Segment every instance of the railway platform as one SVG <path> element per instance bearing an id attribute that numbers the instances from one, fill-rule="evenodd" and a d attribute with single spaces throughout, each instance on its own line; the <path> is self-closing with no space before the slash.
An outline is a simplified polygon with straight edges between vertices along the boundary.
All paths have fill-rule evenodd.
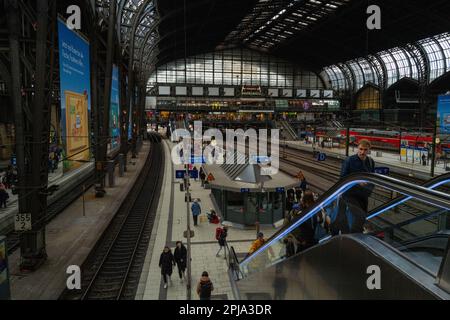
<path id="1" fill-rule="evenodd" d="M 92 172 L 94 164 L 90 163 L 84 165 L 63 175 L 61 164 L 53 173 L 49 173 L 49 181 L 48 186 L 58 185 L 58 190 L 54 194 L 49 196 L 48 203 L 50 204 L 76 185 L 85 179 Z M 14 216 L 18 211 L 18 195 L 12 194 L 11 189 L 7 190 L 9 197 L 7 204 L 7 208 L 0 209 L 0 234 L 6 234 L 14 228 Z"/>
<path id="2" fill-rule="evenodd" d="M 136 299 L 151 300 L 184 300 L 187 296 L 186 282 L 181 282 L 179 278 L 177 268 L 173 267 L 172 284 L 165 290 L 159 266 L 159 259 L 165 245 L 169 246 L 173 252 L 177 241 L 181 240 L 186 246 L 186 241 L 183 237 L 183 233 L 187 228 L 187 220 L 185 196 L 185 192 L 180 190 L 179 186 L 182 179 L 175 179 L 175 170 L 183 170 L 182 165 L 167 165 L 165 170 L 162 191 L 150 242 L 146 259 L 142 272 L 140 283 L 137 292 Z M 234 299 L 226 261 L 222 249 L 221 256 L 215 257 L 219 247 L 215 235 L 215 229 L 220 225 L 212 224 L 199 218 L 198 227 L 193 226 L 192 215 L 189 211 L 189 219 L 191 219 L 191 229 L 196 233 L 191 240 L 192 268 L 192 300 L 198 300 L 199 298 L 195 290 L 203 270 L 208 272 L 215 289 L 212 293 L 212 299 L 220 300 L 225 299 L 229 300 Z M 256 238 L 256 229 L 245 229 L 239 228 L 228 222 L 221 219 L 222 224 L 229 226 L 227 241 L 229 246 L 233 246 L 238 255 L 244 255 L 249 249 L 251 244 Z M 202 188 L 199 180 L 190 179 L 191 187 L 190 191 L 192 200 L 198 199 L 202 209 L 202 215 L 214 208 L 210 190 Z M 278 230 L 273 227 L 261 227 L 261 230 L 267 238 L 274 234 Z M 171 143 L 165 140 L 164 147 L 166 154 L 166 159 L 170 159 Z"/>
<path id="3" fill-rule="evenodd" d="M 83 201 L 81 197 L 70 205 L 46 226 L 46 237 L 48 258 L 38 270 L 32 273 L 21 273 L 19 269 L 20 253 L 17 249 L 9 258 L 11 285 L 11 298 L 15 300 L 57 300 L 66 287 L 67 274 L 66 273 L 67 267 L 73 265 L 81 265 L 104 231 L 134 184 L 142 169 L 149 152 L 149 142 L 144 142 L 143 146 L 136 159 L 131 160 L 123 177 L 119 177 L 118 167 L 115 169 L 116 184 L 113 188 L 106 187 L 106 195 L 102 198 L 95 198 L 94 186 L 86 191 L 84 199 L 85 215 L 83 215 Z"/>
<path id="4" fill-rule="evenodd" d="M 413 176 L 425 180 L 430 178 L 431 167 L 429 163 L 424 167 L 421 163 L 415 163 L 400 161 L 400 155 L 384 151 L 381 152 L 381 156 L 377 156 L 376 150 L 372 150 L 371 157 L 375 160 L 377 167 L 385 166 L 390 168 L 394 172 L 401 174 Z M 341 159 L 345 159 L 345 149 L 336 148 L 322 147 L 315 145 L 314 150 L 325 153 L 328 156 Z M 303 141 L 286 141 L 286 146 L 296 149 L 307 151 L 313 153 L 313 146 L 311 144 L 307 144 Z M 445 164 L 441 162 L 435 166 L 435 175 L 438 175 L 446 173 Z M 357 151 L 350 146 L 349 153 L 350 155 L 355 154 Z M 282 148 L 280 145 L 280 155 L 282 152 Z M 285 143 L 280 143 L 281 145 Z"/>

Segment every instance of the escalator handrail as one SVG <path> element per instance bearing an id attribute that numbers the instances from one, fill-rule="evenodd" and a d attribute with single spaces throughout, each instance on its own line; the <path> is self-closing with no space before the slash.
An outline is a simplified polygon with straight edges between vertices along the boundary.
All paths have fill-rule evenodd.
<path id="1" fill-rule="evenodd" d="M 408 240 L 402 242 L 398 244 L 403 247 L 406 246 L 431 239 L 436 238 L 444 238 L 448 239 L 450 238 L 450 234 L 444 233 L 436 233 L 432 234 L 426 235 L 420 237 Z M 368 235 L 373 235 L 371 234 L 370 234 Z"/>
<path id="2" fill-rule="evenodd" d="M 444 209 L 439 209 L 432 212 L 421 214 L 423 215 L 415 216 L 415 217 L 408 220 L 406 220 L 396 224 L 391 224 L 393 223 L 385 222 L 390 225 L 389 226 L 381 228 L 373 233 L 378 234 L 376 233 L 384 232 L 395 229 L 400 229 L 400 228 L 409 224 L 429 218 L 446 212 L 448 210 Z"/>
<path id="3" fill-rule="evenodd" d="M 240 279 L 242 274 L 241 273 L 239 266 L 239 261 L 237 257 L 236 253 L 233 246 L 229 247 L 228 249 L 230 261 L 229 264 L 229 268 L 231 268 L 236 278 L 235 280 L 239 280 Z"/>
<path id="4" fill-rule="evenodd" d="M 391 177 L 374 173 L 354 173 L 341 179 L 327 191 L 319 197 L 315 204 L 306 210 L 302 217 L 297 219 L 290 224 L 283 227 L 278 231 L 257 250 L 243 259 L 239 264 L 247 263 L 277 240 L 290 232 L 307 220 L 308 220 L 322 208 L 326 207 L 340 195 L 357 184 L 364 183 L 370 183 L 384 187 L 389 189 L 418 199 L 438 207 L 445 208 L 450 208 L 450 195 L 437 191 L 428 189 L 424 187 L 415 185 L 408 182 L 395 179 Z"/>
<path id="5" fill-rule="evenodd" d="M 401 195 L 382 205 L 377 207 L 369 212 L 367 216 L 367 220 L 369 220 L 379 215 L 379 214 L 399 205 L 411 199 L 411 197 L 403 195 Z M 424 187 L 434 189 L 446 183 L 450 182 L 450 173 L 445 173 L 445 174 L 438 176 L 427 181 L 420 186 Z"/>

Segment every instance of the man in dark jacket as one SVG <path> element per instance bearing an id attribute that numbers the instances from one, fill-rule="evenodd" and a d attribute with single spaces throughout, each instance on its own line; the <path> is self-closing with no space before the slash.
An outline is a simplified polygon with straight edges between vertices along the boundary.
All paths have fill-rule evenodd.
<path id="1" fill-rule="evenodd" d="M 167 246 L 166 246 L 161 254 L 159 264 L 160 269 L 161 267 L 161 273 L 163 277 L 164 281 L 164 288 L 166 289 L 168 286 L 168 282 L 167 275 L 171 284 L 172 283 L 171 278 L 170 279 L 172 273 L 173 267 L 175 264 L 174 257 L 169 247 Z"/>
<path id="2" fill-rule="evenodd" d="M 335 224 L 339 228 L 342 233 L 363 233 L 363 226 L 367 215 L 368 207 L 368 199 L 372 192 L 374 186 L 366 183 L 361 183 L 361 184 L 354 186 L 343 194 L 342 198 L 344 201 L 339 201 L 340 209 Z M 371 146 L 370 142 L 364 139 L 359 141 L 357 154 L 349 157 L 342 163 L 341 176 L 342 178 L 353 173 L 373 173 L 375 170 L 375 163 L 373 159 L 368 156 Z M 345 213 L 348 205 L 353 220 L 349 222 Z"/>
<path id="3" fill-rule="evenodd" d="M 204 271 L 200 280 L 197 286 L 197 290 L 196 291 L 199 296 L 200 300 L 210 300 L 211 298 L 211 293 L 214 289 L 213 284 L 211 281 L 209 277 L 208 272 Z"/>
<path id="4" fill-rule="evenodd" d="M 204 187 L 205 182 L 206 178 L 206 174 L 203 169 L 203 167 L 200 167 L 199 175 L 201 183 L 201 186 Z"/>
<path id="5" fill-rule="evenodd" d="M 177 241 L 176 243 L 176 247 L 174 253 L 174 259 L 177 265 L 178 269 L 178 271 L 181 282 L 183 282 L 183 277 L 185 278 L 186 263 L 187 255 L 187 250 L 185 246 L 183 245 L 181 241 Z"/>

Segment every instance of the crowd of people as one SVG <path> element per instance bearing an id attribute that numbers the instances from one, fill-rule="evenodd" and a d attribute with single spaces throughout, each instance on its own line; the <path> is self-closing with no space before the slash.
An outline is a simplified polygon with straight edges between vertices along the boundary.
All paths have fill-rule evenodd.
<path id="1" fill-rule="evenodd" d="M 180 281 L 182 283 L 186 280 L 187 258 L 187 248 L 181 241 L 177 241 L 176 246 L 173 251 L 169 246 L 166 246 L 160 256 L 159 265 L 165 289 L 172 285 L 171 277 L 175 266 L 177 267 Z M 220 257 L 223 250 L 225 260 L 227 257 L 227 246 L 226 241 L 228 233 L 228 227 L 225 225 L 220 225 L 221 219 L 214 209 L 210 208 L 208 212 L 204 212 L 209 224 L 214 225 L 218 225 L 215 230 L 215 235 L 219 248 L 215 256 Z M 200 278 L 197 283 L 196 292 L 200 300 L 210 300 L 214 286 L 207 271 L 203 271 Z M 200 200 L 196 198 L 192 200 L 190 208 L 194 225 L 196 228 L 199 224 L 199 217 L 203 212 Z M 189 165 L 189 169 L 192 173 L 193 181 L 197 182 L 197 178 L 201 184 L 204 188 L 207 176 L 202 166 L 198 170 L 196 166 Z M 184 186 L 187 187 L 189 182 L 184 178 Z M 190 181 L 188 186 L 191 186 Z"/>
<path id="2" fill-rule="evenodd" d="M 365 183 L 361 183 L 339 195 L 332 205 L 324 207 L 289 233 L 282 241 L 284 252 L 280 258 L 287 258 L 306 250 L 317 244 L 322 239 L 328 236 L 350 233 L 368 233 L 374 231 L 371 225 L 366 222 L 366 218 L 368 210 L 368 200 L 373 190 L 373 186 Z M 309 188 L 305 177 L 301 171 L 297 175 L 298 185 L 286 191 L 286 212 L 284 224 L 288 225 L 303 218 L 315 204 L 317 197 Z M 182 282 L 185 276 L 187 253 L 186 247 L 178 241 L 173 255 L 170 248 L 166 247 L 161 255 L 160 262 L 161 272 L 164 282 L 164 288 L 168 288 L 173 267 L 177 266 L 180 279 Z M 368 140 L 360 140 L 358 146 L 358 152 L 354 155 L 347 158 L 342 164 L 341 177 L 345 177 L 350 174 L 360 172 L 375 172 L 375 161 L 368 156 L 371 146 Z M 204 271 L 197 285 L 196 291 L 200 299 L 209 300 L 214 287 L 207 271 Z M 229 228 L 224 225 L 216 227 L 215 237 L 218 245 L 217 258 L 224 252 L 224 259 L 227 259 L 227 238 L 229 234 Z M 257 236 L 248 251 L 247 257 L 268 243 L 263 233 L 257 231 Z M 194 226 L 198 226 L 198 218 L 202 213 L 202 209 L 198 199 L 194 199 L 191 206 L 191 211 L 193 218 Z M 220 224 L 220 218 L 214 210 L 210 209 L 206 215 L 210 224 Z M 199 174 L 200 181 L 203 187 L 206 177 L 202 166 L 198 172 L 197 168 L 192 169 Z M 265 256 L 271 257 L 275 256 L 272 247 L 269 247 Z"/>
<path id="3" fill-rule="evenodd" d="M 333 236 L 341 234 L 356 233 L 368 233 L 373 232 L 373 227 L 366 220 L 368 209 L 368 200 L 373 190 L 373 185 L 365 183 L 361 183 L 346 191 L 337 198 L 332 205 L 322 209 L 309 219 L 305 221 L 291 232 L 288 236 L 283 239 L 285 246 L 285 257 L 289 257 L 313 246 L 327 236 Z M 287 193 L 286 208 L 288 211 L 285 218 L 285 225 L 289 224 L 302 218 L 315 203 L 316 198 L 312 191 L 307 190 L 307 185 L 303 175 L 300 172 L 299 177 L 301 183 L 298 188 L 290 189 Z M 341 178 L 342 178 L 354 173 L 373 173 L 375 170 L 375 163 L 373 159 L 368 156 L 371 146 L 369 140 L 360 140 L 358 144 L 358 150 L 356 154 L 349 157 L 343 162 L 341 170 Z"/>

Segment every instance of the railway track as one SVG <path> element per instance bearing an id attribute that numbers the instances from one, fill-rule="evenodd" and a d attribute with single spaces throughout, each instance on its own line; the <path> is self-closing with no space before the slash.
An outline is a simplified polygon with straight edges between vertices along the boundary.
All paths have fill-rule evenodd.
<path id="1" fill-rule="evenodd" d="M 296 176 L 299 170 L 305 171 L 305 175 L 312 174 L 311 179 L 307 179 L 309 185 L 312 190 L 320 194 L 327 190 L 339 180 L 342 160 L 330 158 L 325 162 L 319 162 L 314 158 L 310 152 L 305 151 L 294 148 L 286 147 L 281 146 L 279 151 L 280 159 L 280 170 L 291 176 Z M 405 220 L 410 219 L 429 212 L 433 209 L 423 203 L 410 201 L 396 207 L 397 218 L 401 217 Z M 373 209 L 393 199 L 396 195 L 387 190 L 375 187 L 369 201 L 369 210 Z M 399 174 L 390 174 L 392 177 L 418 185 L 422 184 L 426 182 L 420 179 L 408 176 L 404 176 Z M 436 223 L 436 218 L 429 218 L 428 222 Z M 449 192 L 449 187 L 443 190 Z"/>
<path id="2" fill-rule="evenodd" d="M 331 163 L 326 165 L 317 163 L 309 154 L 304 155 L 304 153 L 297 154 L 294 152 L 287 152 L 287 159 L 281 159 L 282 162 L 289 164 L 290 169 L 282 168 L 280 169 L 291 175 L 298 173 L 294 170 L 300 168 L 324 179 L 330 187 L 339 180 L 340 162 L 337 166 L 337 159 Z M 395 207 L 395 215 L 384 217 L 389 221 L 394 222 L 405 221 L 427 213 L 428 214 L 436 210 L 422 202 L 411 200 Z M 375 208 L 395 197 L 389 191 L 375 187 L 374 191 L 370 198 L 369 209 Z M 426 181 L 411 177 L 407 177 L 399 174 L 389 174 L 395 178 L 408 181 L 408 182 L 420 185 Z M 434 225 L 438 224 L 437 217 L 434 216 L 424 219 L 424 222 Z M 450 193 L 450 185 L 442 185 L 437 190 L 446 193 Z M 327 190 L 321 186 L 311 185 L 317 190 L 318 188 L 322 192 Z"/>
<path id="3" fill-rule="evenodd" d="M 113 219 L 83 264 L 82 271 L 81 290 L 65 290 L 59 299 L 68 300 L 107 300 L 134 299 L 146 254 L 158 204 L 163 175 L 164 155 L 160 137 L 154 135 L 150 138 L 153 139 L 148 157 L 139 177 Z"/>

